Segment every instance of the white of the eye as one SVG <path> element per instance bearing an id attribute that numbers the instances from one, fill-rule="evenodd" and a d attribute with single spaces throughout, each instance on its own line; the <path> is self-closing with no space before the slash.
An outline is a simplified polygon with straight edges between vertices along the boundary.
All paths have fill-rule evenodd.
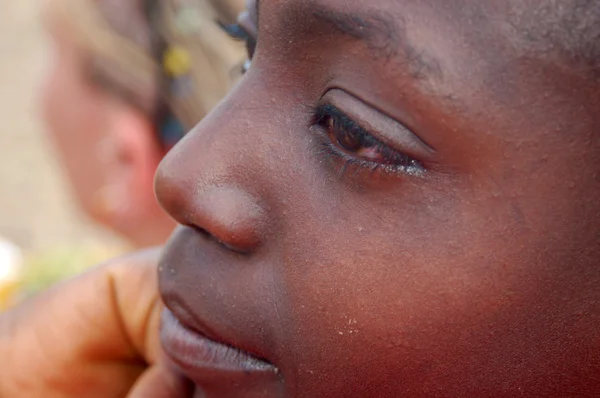
<path id="1" fill-rule="evenodd" d="M 250 69 L 251 65 L 251 61 L 250 59 L 246 59 L 242 67 L 242 71 L 243 73 L 247 72 Z"/>

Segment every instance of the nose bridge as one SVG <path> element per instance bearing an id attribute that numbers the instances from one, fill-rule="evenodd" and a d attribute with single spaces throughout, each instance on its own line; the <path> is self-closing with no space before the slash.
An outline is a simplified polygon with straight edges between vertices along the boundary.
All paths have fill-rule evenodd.
<path id="1" fill-rule="evenodd" d="M 268 213 L 265 204 L 258 195 L 260 190 L 261 160 L 259 139 L 250 136 L 246 119 L 247 112 L 232 103 L 225 102 L 206 118 L 167 155 L 158 170 L 155 185 L 157 198 L 165 210 L 180 224 L 194 227 L 207 233 L 223 245 L 235 251 L 249 252 L 259 247 L 267 224 Z"/>

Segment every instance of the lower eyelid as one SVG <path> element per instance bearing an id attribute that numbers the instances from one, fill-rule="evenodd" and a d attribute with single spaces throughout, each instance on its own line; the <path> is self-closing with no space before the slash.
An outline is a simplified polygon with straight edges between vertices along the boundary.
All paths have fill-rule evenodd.
<path id="1" fill-rule="evenodd" d="M 316 138 L 317 142 L 316 148 L 317 154 L 321 157 L 325 156 L 327 161 L 334 158 L 345 163 L 341 166 L 342 175 L 351 167 L 356 167 L 360 170 L 364 170 L 372 173 L 378 171 L 387 172 L 391 174 L 402 175 L 410 175 L 415 176 L 422 175 L 426 170 L 424 166 L 419 162 L 414 160 L 417 164 L 413 166 L 404 166 L 400 165 L 379 163 L 365 159 L 354 158 L 337 147 L 326 137 L 326 131 L 319 131 Z M 319 128 L 319 126 L 314 125 L 309 129 L 314 132 L 316 127 Z M 409 155 L 408 159 L 412 159 Z"/>
<path id="2" fill-rule="evenodd" d="M 369 147 L 360 151 L 361 155 L 368 159 L 370 158 L 374 159 L 377 157 L 372 155 L 369 152 L 373 153 L 374 151 L 376 154 L 376 150 L 373 149 L 376 147 Z"/>

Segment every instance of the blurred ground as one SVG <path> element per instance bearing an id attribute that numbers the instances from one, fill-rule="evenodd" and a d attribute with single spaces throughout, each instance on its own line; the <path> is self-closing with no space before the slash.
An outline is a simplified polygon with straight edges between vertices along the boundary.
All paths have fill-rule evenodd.
<path id="1" fill-rule="evenodd" d="M 116 241 L 106 233 L 98 230 L 85 220 L 73 205 L 67 185 L 61 174 L 50 144 L 43 132 L 36 107 L 36 89 L 44 68 L 46 44 L 39 21 L 39 10 L 43 0 L 4 1 L 0 15 L 0 195 L 0 236 L 4 236 L 29 252 L 45 252 L 56 248 L 79 247 L 91 244 L 113 245 Z"/>

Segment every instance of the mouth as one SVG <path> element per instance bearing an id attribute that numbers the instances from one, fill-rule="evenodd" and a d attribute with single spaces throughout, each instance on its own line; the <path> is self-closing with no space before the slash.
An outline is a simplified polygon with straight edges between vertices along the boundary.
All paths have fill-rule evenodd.
<path id="1" fill-rule="evenodd" d="M 245 377 L 255 375 L 275 375 L 279 372 L 275 366 L 240 349 L 214 340 L 182 323 L 170 310 L 165 309 L 162 316 L 161 341 L 165 352 L 176 365 L 191 379 L 196 382 L 208 381 L 216 382 L 219 377 L 230 378 L 236 375 L 241 375 Z"/>
<path id="2" fill-rule="evenodd" d="M 255 304 L 260 302 L 260 293 L 255 293 L 254 286 L 246 283 L 240 284 L 239 280 L 249 281 L 251 276 L 243 273 L 251 271 L 250 267 L 235 267 L 240 256 L 231 252 L 192 228 L 183 227 L 178 229 L 163 253 L 159 268 L 159 282 L 162 301 L 167 309 L 163 310 L 160 337 L 164 353 L 174 367 L 208 397 L 241 397 L 248 398 L 280 396 L 285 387 L 283 372 L 269 359 L 278 358 L 271 335 L 266 332 L 262 319 L 264 308 Z M 227 271 L 236 271 L 231 275 Z"/>

